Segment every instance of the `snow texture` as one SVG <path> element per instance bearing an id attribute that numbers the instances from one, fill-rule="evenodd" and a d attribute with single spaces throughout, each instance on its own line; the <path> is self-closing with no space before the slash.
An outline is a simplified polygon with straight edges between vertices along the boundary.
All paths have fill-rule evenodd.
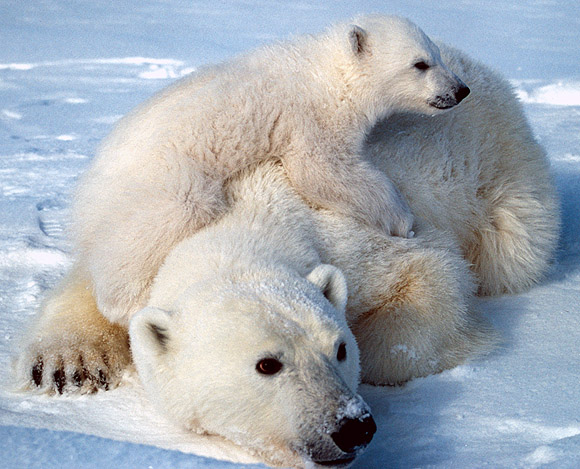
<path id="1" fill-rule="evenodd" d="M 362 13 L 380 12 L 407 15 L 431 35 L 454 45 L 496 68 L 512 80 L 538 138 L 548 151 L 562 203 L 563 227 L 557 260 L 547 280 L 527 293 L 479 300 L 478 307 L 503 336 L 502 346 L 490 355 L 448 371 L 393 388 L 362 386 L 362 394 L 371 407 L 379 429 L 368 450 L 353 466 L 361 468 L 405 467 L 543 467 L 580 468 L 580 216 L 580 3 L 576 0 L 532 0 L 512 1 L 442 0 L 434 3 L 421 0 L 294 0 L 197 1 L 159 0 L 101 2 L 52 0 L 3 0 L 0 10 L 0 202 L 0 406 L 0 466 L 9 468 L 176 467 L 247 467 L 258 460 L 219 438 L 189 434 L 168 422 L 150 406 L 134 374 L 128 373 L 122 386 L 114 391 L 79 397 L 53 397 L 15 393 L 10 390 L 10 358 L 17 346 L 17 338 L 45 295 L 71 263 L 65 233 L 72 186 L 93 155 L 99 141 L 121 115 L 171 81 L 205 63 L 218 61 L 272 40 L 320 30 L 331 23 Z"/>

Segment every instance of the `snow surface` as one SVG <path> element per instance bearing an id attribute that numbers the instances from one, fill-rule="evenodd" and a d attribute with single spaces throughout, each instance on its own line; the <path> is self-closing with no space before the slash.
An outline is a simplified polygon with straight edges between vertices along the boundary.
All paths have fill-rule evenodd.
<path id="1" fill-rule="evenodd" d="M 525 294 L 478 300 L 479 309 L 504 337 L 503 345 L 490 355 L 454 369 L 395 388 L 362 387 L 362 395 L 371 406 L 379 429 L 367 452 L 355 463 L 355 468 L 406 467 L 580 467 L 580 216 L 580 5 L 577 0 L 438 0 L 312 1 L 301 0 L 189 1 L 156 0 L 101 2 L 85 0 L 2 0 L 0 7 L 0 215 L 0 379 L 5 388 L 0 391 L 0 467 L 14 468 L 99 467 L 234 467 L 222 460 L 237 461 L 240 468 L 257 460 L 221 439 L 188 434 L 165 420 L 149 405 L 134 375 L 128 374 L 124 384 L 114 391 L 79 397 L 50 397 L 10 392 L 9 362 L 20 334 L 48 288 L 52 287 L 70 263 L 64 235 L 72 185 L 89 162 L 97 144 L 121 115 L 169 82 L 205 63 L 221 60 L 268 41 L 323 29 L 330 23 L 361 13 L 380 12 L 408 15 L 429 34 L 457 46 L 504 73 L 514 83 L 537 136 L 548 152 L 562 200 L 563 228 L 557 262 L 546 281 Z"/>

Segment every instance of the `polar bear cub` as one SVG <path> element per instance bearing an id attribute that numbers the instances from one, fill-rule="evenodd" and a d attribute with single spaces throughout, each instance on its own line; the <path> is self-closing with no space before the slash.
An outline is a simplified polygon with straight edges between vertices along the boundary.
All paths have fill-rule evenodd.
<path id="1" fill-rule="evenodd" d="M 226 205 L 223 193 L 224 182 L 245 168 L 265 160 L 281 160 L 293 186 L 310 205 L 344 214 L 391 234 L 407 237 L 414 221 L 407 204 L 387 176 L 360 155 L 364 137 L 376 121 L 398 111 L 437 114 L 456 105 L 470 92 L 467 86 L 444 65 L 437 48 L 419 28 L 403 18 L 371 16 L 333 27 L 326 33 L 266 47 L 222 65 L 206 68 L 166 89 L 122 120 L 106 141 L 79 186 L 74 207 L 74 229 L 78 251 L 93 280 L 98 307 L 109 320 L 127 325 L 130 316 L 145 304 L 149 286 L 164 258 L 175 244 L 224 213 Z"/>

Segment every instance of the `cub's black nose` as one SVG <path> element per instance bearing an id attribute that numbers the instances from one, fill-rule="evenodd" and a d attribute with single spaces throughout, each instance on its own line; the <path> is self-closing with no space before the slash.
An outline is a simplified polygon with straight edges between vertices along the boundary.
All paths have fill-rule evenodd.
<path id="1" fill-rule="evenodd" d="M 455 94 L 455 98 L 457 102 L 458 103 L 459 103 L 470 94 L 470 90 L 469 87 L 465 86 L 461 86 Z"/>
<path id="2" fill-rule="evenodd" d="M 339 430 L 331 434 L 331 436 L 335 444 L 345 453 L 352 453 L 355 449 L 368 445 L 377 429 L 375 422 L 371 415 L 369 415 L 362 420 L 358 419 L 344 419 L 341 423 Z"/>

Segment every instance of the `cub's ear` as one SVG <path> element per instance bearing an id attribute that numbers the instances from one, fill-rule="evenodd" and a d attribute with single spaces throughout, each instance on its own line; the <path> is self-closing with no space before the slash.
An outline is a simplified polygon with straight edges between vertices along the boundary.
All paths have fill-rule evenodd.
<path id="1" fill-rule="evenodd" d="M 322 293 L 328 300 L 339 312 L 344 313 L 348 297 L 347 282 L 342 272 L 337 268 L 331 265 L 326 264 L 322 264 L 313 269 L 312 272 L 305 278 L 319 288 Z"/>
<path id="2" fill-rule="evenodd" d="M 151 358 L 158 357 L 166 353 L 170 345 L 171 339 L 170 327 L 172 319 L 170 313 L 161 309 L 153 307 L 147 307 L 136 313 L 131 320 L 129 328 L 129 332 L 132 352 L 136 359 L 138 357 Z"/>
<path id="3" fill-rule="evenodd" d="M 349 31 L 349 40 L 353 53 L 357 56 L 361 56 L 367 52 L 369 47 L 368 40 L 368 33 L 363 29 L 356 25 L 352 25 Z"/>

